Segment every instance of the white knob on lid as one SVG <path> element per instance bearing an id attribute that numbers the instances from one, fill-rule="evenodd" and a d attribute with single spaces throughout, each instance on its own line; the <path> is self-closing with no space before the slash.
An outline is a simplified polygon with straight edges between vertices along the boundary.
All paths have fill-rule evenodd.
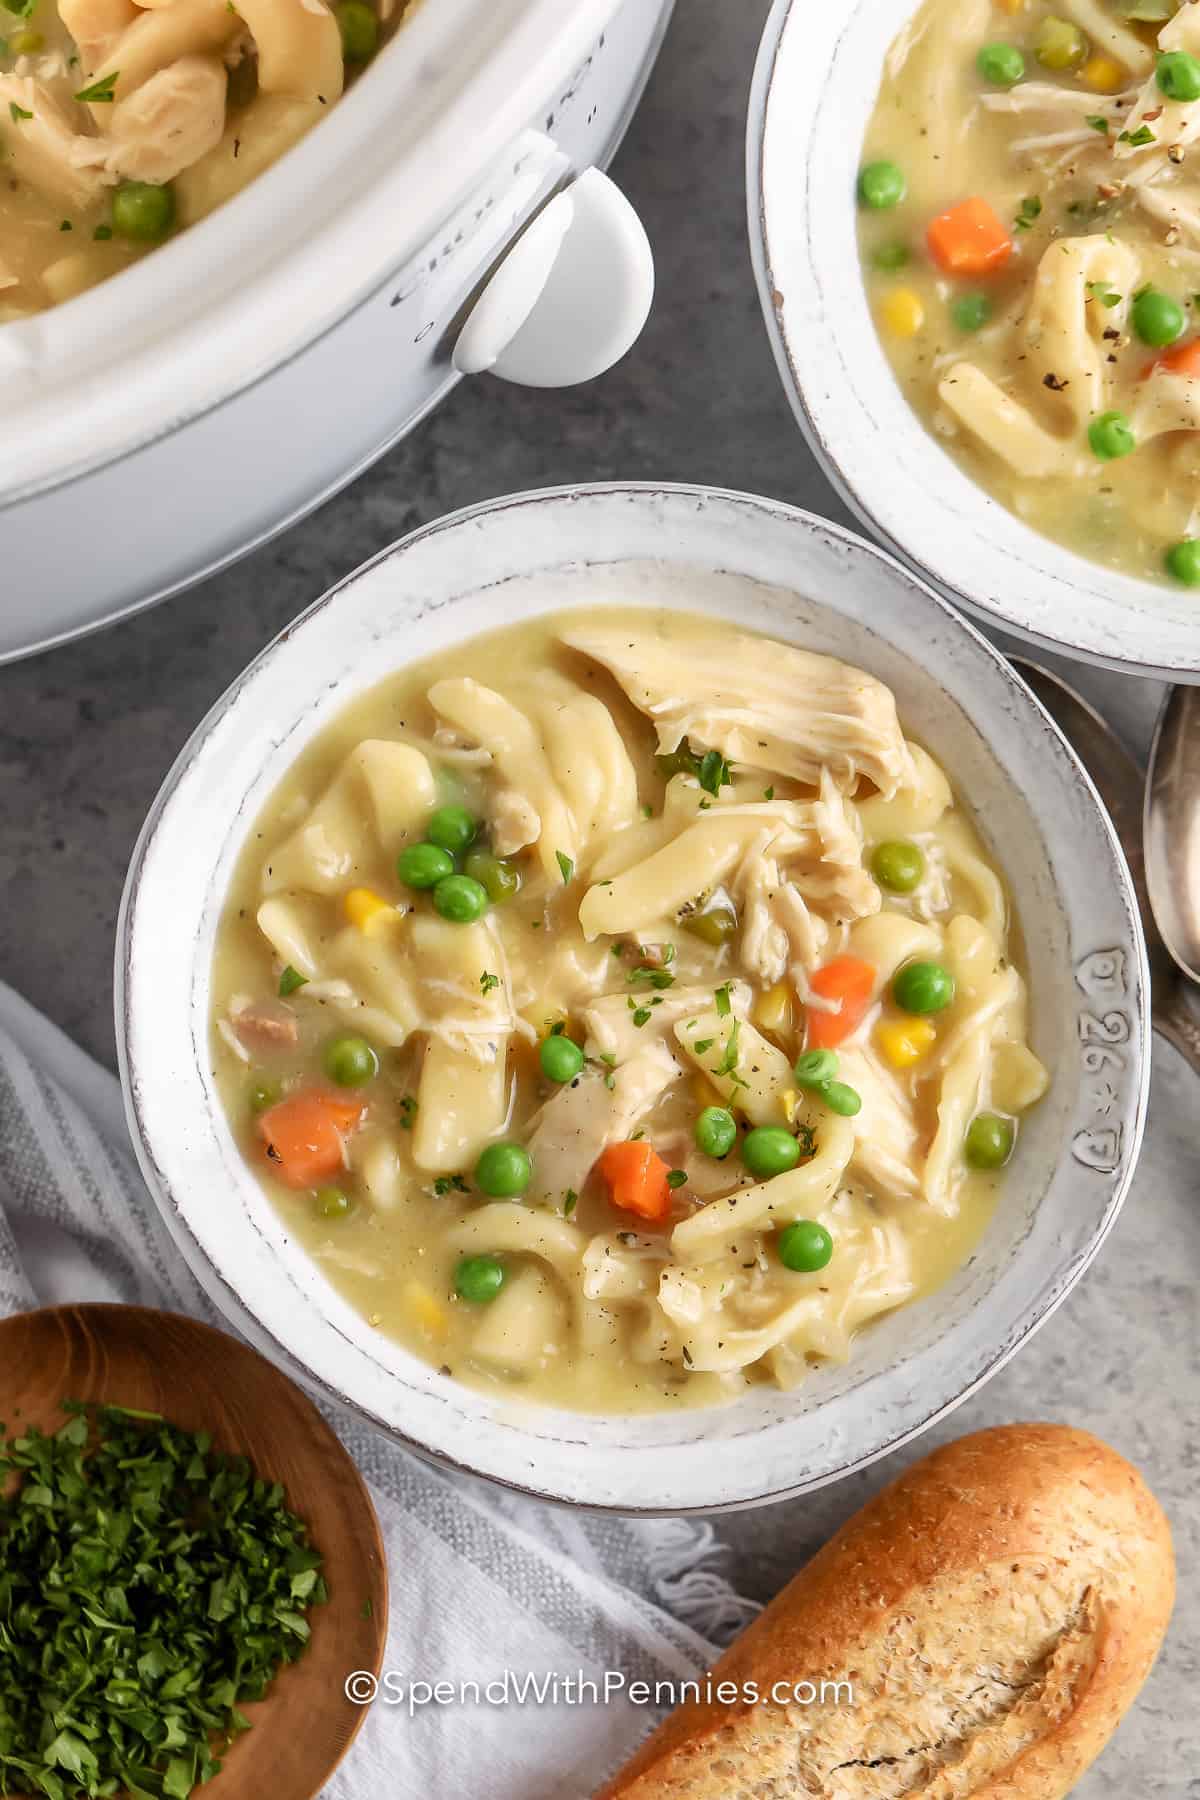
<path id="1" fill-rule="evenodd" d="M 592 167 L 544 207 L 507 254 L 472 308 L 455 346 L 452 362 L 461 374 L 489 372 L 522 385 L 547 388 L 573 385 L 600 375 L 626 354 L 638 337 L 648 317 L 654 290 L 653 256 L 645 230 L 629 201 L 604 173 Z"/>

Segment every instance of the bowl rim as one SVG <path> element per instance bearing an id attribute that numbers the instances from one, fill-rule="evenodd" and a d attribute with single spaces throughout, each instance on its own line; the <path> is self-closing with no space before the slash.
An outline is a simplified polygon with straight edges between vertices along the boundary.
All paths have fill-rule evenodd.
<path id="1" fill-rule="evenodd" d="M 881 481 L 864 482 L 857 471 L 863 433 L 883 429 L 864 415 L 856 437 L 847 421 L 860 418 L 858 402 L 842 411 L 812 393 L 828 369 L 845 370 L 839 331 L 865 305 L 858 254 L 853 257 L 851 305 L 806 311 L 797 330 L 788 330 L 789 299 L 777 285 L 768 187 L 769 143 L 779 66 L 800 10 L 795 0 L 773 0 L 758 50 L 751 86 L 745 145 L 747 220 L 751 260 L 764 323 L 782 385 L 802 434 L 823 472 L 856 520 L 904 566 L 943 598 L 1027 643 L 1117 672 L 1200 684 L 1200 626 L 1163 616 L 1163 596 L 1174 590 L 1089 560 L 1028 526 L 974 481 L 935 439 L 899 390 L 868 315 L 871 339 L 882 368 L 875 373 L 887 386 L 888 424 L 905 419 L 907 455 L 893 454 L 892 471 L 920 462 L 901 503 L 889 509 Z M 871 13 L 873 38 L 884 52 L 893 35 L 893 13 L 911 17 L 921 0 L 893 0 L 889 10 L 856 0 L 850 21 L 826 22 L 820 46 L 806 42 L 813 79 L 836 57 L 844 36 L 860 14 Z M 1014 567 L 1039 588 L 1041 617 L 1061 618 L 1064 603 L 1074 603 L 1076 613 L 1064 634 L 1045 628 L 1030 612 L 1010 607 L 1001 596 L 1017 592 L 1010 571 Z M 823 261 L 811 234 L 810 180 L 816 151 L 814 124 L 804 179 L 794 187 L 791 227 L 803 230 L 810 273 Z M 944 544 L 947 522 L 954 530 L 967 514 L 975 515 L 963 532 L 957 568 L 983 572 L 969 583 L 948 566 Z M 860 140 L 854 131 L 852 153 L 857 167 Z M 806 10 L 803 25 L 811 36 L 812 14 Z"/>
<path id="2" fill-rule="evenodd" d="M 994 645 L 896 558 L 856 534 L 800 508 L 735 490 L 684 483 L 610 482 L 559 486 L 496 497 L 437 518 L 387 546 L 335 584 L 278 633 L 225 690 L 195 727 L 162 782 L 133 851 L 119 911 L 115 948 L 114 999 L 118 1062 L 127 1121 L 138 1165 L 168 1229 L 193 1272 L 225 1316 L 307 1389 L 349 1410 L 429 1462 L 539 1500 L 569 1504 L 588 1511 L 650 1517 L 733 1511 L 798 1496 L 850 1475 L 909 1443 L 974 1394 L 1055 1311 L 1095 1257 L 1121 1209 L 1136 1167 L 1147 1112 L 1150 1066 L 1149 968 L 1131 878 L 1114 829 L 1085 770 L 1052 719 Z M 601 1499 L 539 1483 L 536 1472 L 524 1479 L 430 1444 L 349 1393 L 307 1361 L 297 1345 L 263 1323 L 210 1259 L 190 1218 L 161 1171 L 144 1113 L 130 1002 L 137 913 L 147 861 L 198 752 L 241 695 L 308 624 L 372 571 L 436 538 L 519 508 L 638 498 L 766 515 L 790 528 L 823 535 L 849 557 L 865 557 L 934 609 L 942 622 L 984 656 L 1019 707 L 1031 713 L 1049 733 L 1069 766 L 1071 780 L 1091 803 L 1094 825 L 1110 857 L 1122 927 L 1120 953 L 1129 961 L 1131 1040 L 1137 1053 L 1119 1108 L 1123 1133 L 1104 1202 L 1083 1243 L 1054 1273 L 1053 1286 L 1036 1293 L 962 1384 L 836 1467 L 763 1489 L 722 1498 Z M 527 579 L 541 569 L 578 567 L 569 556 L 514 572 L 513 579 Z M 496 582 L 470 584 L 444 604 L 462 603 Z M 615 552 L 596 561 L 610 566 L 641 559 Z M 1056 1179 L 1070 1147 L 1065 1139 L 1048 1181 Z M 837 614 L 839 606 L 821 598 L 815 605 Z M 522 1443 L 535 1447 L 542 1439 L 522 1432 Z M 715 571 L 755 580 L 742 569 Z M 341 1335 L 336 1324 L 321 1320 L 332 1336 Z M 910 650 L 898 647 L 899 656 L 914 663 Z M 731 1416 L 738 1403 L 715 1410 Z"/>

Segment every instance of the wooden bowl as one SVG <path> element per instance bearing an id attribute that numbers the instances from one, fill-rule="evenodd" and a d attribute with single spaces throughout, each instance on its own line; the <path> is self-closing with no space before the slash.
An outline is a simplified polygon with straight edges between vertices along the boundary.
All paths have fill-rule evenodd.
<path id="1" fill-rule="evenodd" d="M 308 1525 L 312 1543 L 322 1553 L 330 1600 L 311 1613 L 312 1638 L 300 1661 L 282 1668 L 265 1700 L 242 1708 L 254 1725 L 225 1755 L 222 1772 L 203 1789 L 206 1800 L 241 1800 L 260 1793 L 274 1800 L 313 1800 L 350 1747 L 368 1709 L 346 1700 L 343 1682 L 356 1669 L 379 1674 L 387 1630 L 387 1577 L 383 1546 L 372 1502 L 354 1462 L 311 1402 L 293 1382 L 247 1345 L 210 1326 L 179 1315 L 134 1306 L 91 1304 L 38 1310 L 0 1321 L 0 1415 L 10 1430 L 34 1425 L 51 1432 L 64 1422 L 63 1399 L 122 1405 L 157 1412 L 187 1431 L 209 1430 L 216 1450 L 248 1456 L 260 1476 L 283 1484 L 289 1505 Z"/>

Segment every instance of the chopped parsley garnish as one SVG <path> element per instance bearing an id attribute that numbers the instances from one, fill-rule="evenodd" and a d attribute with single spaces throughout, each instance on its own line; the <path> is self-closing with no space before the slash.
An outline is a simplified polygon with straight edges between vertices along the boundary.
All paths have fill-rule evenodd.
<path id="1" fill-rule="evenodd" d="M 94 83 L 74 94 L 73 98 L 78 102 L 88 104 L 113 103 L 116 84 L 119 78 L 119 70 L 101 78 Z"/>
<path id="2" fill-rule="evenodd" d="M 60 223 L 59 228 L 60 232 L 71 232 L 73 229 L 72 221 L 63 219 Z"/>
<path id="3" fill-rule="evenodd" d="M 718 1016 L 724 1018 L 729 1016 L 731 1011 L 730 986 L 726 983 L 718 987 L 715 991 L 714 997 L 716 1009 Z"/>
<path id="4" fill-rule="evenodd" d="M 1022 231 L 1030 229 L 1041 215 L 1043 208 L 1041 199 L 1036 196 L 1027 196 L 1022 200 L 1014 222 L 1016 230 Z"/>
<path id="5" fill-rule="evenodd" d="M 675 977 L 665 970 L 639 967 L 626 976 L 629 983 L 646 985 L 658 990 L 664 990 L 674 985 Z"/>
<path id="6" fill-rule="evenodd" d="M 713 1038 L 695 1040 L 693 1047 L 697 1054 L 703 1055 L 710 1049 L 715 1041 Z"/>
<path id="7" fill-rule="evenodd" d="M 0 1486 L 14 1474 L 21 1484 L 0 1501 L 0 1721 L 0 1785 L 7 1794 L 37 1794 L 53 1800 L 124 1793 L 146 1800 L 182 1800 L 217 1773 L 225 1746 L 250 1725 L 239 1707 L 265 1695 L 280 1667 L 299 1658 L 311 1634 L 306 1611 L 327 1599 L 321 1560 L 279 1484 L 260 1479 L 245 1458 L 214 1453 L 208 1432 L 186 1432 L 156 1414 L 66 1402 L 69 1421 L 50 1437 L 31 1427 L 8 1439 L 0 1426 Z"/>
<path id="8" fill-rule="evenodd" d="M 485 996 L 501 986 L 500 978 L 496 974 L 485 971 L 480 975 L 480 984 L 481 994 Z"/>
<path id="9" fill-rule="evenodd" d="M 669 1189 L 676 1190 L 686 1185 L 688 1179 L 687 1172 L 680 1168 L 675 1168 L 668 1171 L 666 1178 Z"/>
<path id="10" fill-rule="evenodd" d="M 469 1194 L 471 1190 L 465 1180 L 459 1175 L 437 1177 L 434 1182 L 433 1187 L 434 1195 L 440 1198 L 451 1192 Z"/>
<path id="11" fill-rule="evenodd" d="M 10 117 L 14 123 L 31 120 L 34 116 L 32 112 L 23 108 L 14 101 L 9 104 Z"/>
<path id="12" fill-rule="evenodd" d="M 730 784 L 732 779 L 728 762 L 717 750 L 710 750 L 701 758 L 698 773 L 698 779 L 701 787 L 716 798 L 722 786 Z"/>
<path id="13" fill-rule="evenodd" d="M 1101 281 L 1086 282 L 1086 290 L 1089 296 L 1097 301 L 1106 308 L 1113 308 L 1121 302 L 1121 295 L 1110 289 L 1108 283 Z"/>
<path id="14" fill-rule="evenodd" d="M 280 976 L 278 987 L 278 992 L 281 997 L 286 997 L 308 983 L 308 978 L 303 975 L 289 964 L 283 970 Z"/>
<path id="15" fill-rule="evenodd" d="M 576 1191 L 569 1188 L 565 1194 L 563 1206 L 563 1215 L 569 1217 L 575 1210 L 578 1200 L 578 1195 Z"/>
<path id="16" fill-rule="evenodd" d="M 1108 119 L 1100 115 L 1086 116 L 1085 123 L 1092 129 L 1100 133 L 1107 134 L 1109 127 Z"/>
<path id="17" fill-rule="evenodd" d="M 1132 147 L 1141 147 L 1157 141 L 1155 134 L 1148 125 L 1144 124 L 1133 131 L 1126 130 L 1119 134 L 1118 142 L 1128 143 Z"/>
<path id="18" fill-rule="evenodd" d="M 643 1027 L 650 1019 L 652 1015 L 648 1008 L 642 1007 L 634 1010 L 632 1014 L 632 1022 L 637 1027 Z"/>
<path id="19" fill-rule="evenodd" d="M 113 235 L 113 231 L 111 227 L 102 223 L 96 227 L 93 233 L 93 239 L 96 241 L 108 241 L 112 239 Z"/>
<path id="20" fill-rule="evenodd" d="M 556 851 L 555 855 L 564 886 L 569 884 L 574 874 L 575 864 L 573 860 L 561 851 Z"/>
<path id="21" fill-rule="evenodd" d="M 765 801 L 769 801 L 773 800 L 775 793 L 774 785 L 770 785 L 763 790 L 763 797 Z"/>
<path id="22" fill-rule="evenodd" d="M 416 1119 L 419 1104 L 413 1095 L 403 1095 L 399 1102 L 399 1122 L 402 1130 L 412 1130 Z"/>
<path id="23" fill-rule="evenodd" d="M 732 1076 L 740 1082 L 740 1078 L 736 1073 L 738 1064 L 739 1052 L 740 1021 L 734 1018 L 721 1060 L 714 1072 L 719 1076 Z"/>

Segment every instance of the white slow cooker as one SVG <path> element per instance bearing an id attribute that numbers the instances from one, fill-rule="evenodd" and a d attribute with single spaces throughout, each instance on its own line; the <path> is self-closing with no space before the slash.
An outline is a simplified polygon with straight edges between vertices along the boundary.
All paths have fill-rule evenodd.
<path id="1" fill-rule="evenodd" d="M 175 592 L 217 569 L 319 504 L 415 425 L 461 375 L 491 368 L 510 379 L 552 387 L 597 375 L 629 347 L 648 312 L 654 278 L 647 239 L 629 205 L 600 171 L 616 149 L 653 64 L 674 0 L 421 0 L 391 44 L 317 130 L 234 200 L 135 267 L 57 309 L 0 328 L 0 549 L 0 662 L 52 645 Z"/>

